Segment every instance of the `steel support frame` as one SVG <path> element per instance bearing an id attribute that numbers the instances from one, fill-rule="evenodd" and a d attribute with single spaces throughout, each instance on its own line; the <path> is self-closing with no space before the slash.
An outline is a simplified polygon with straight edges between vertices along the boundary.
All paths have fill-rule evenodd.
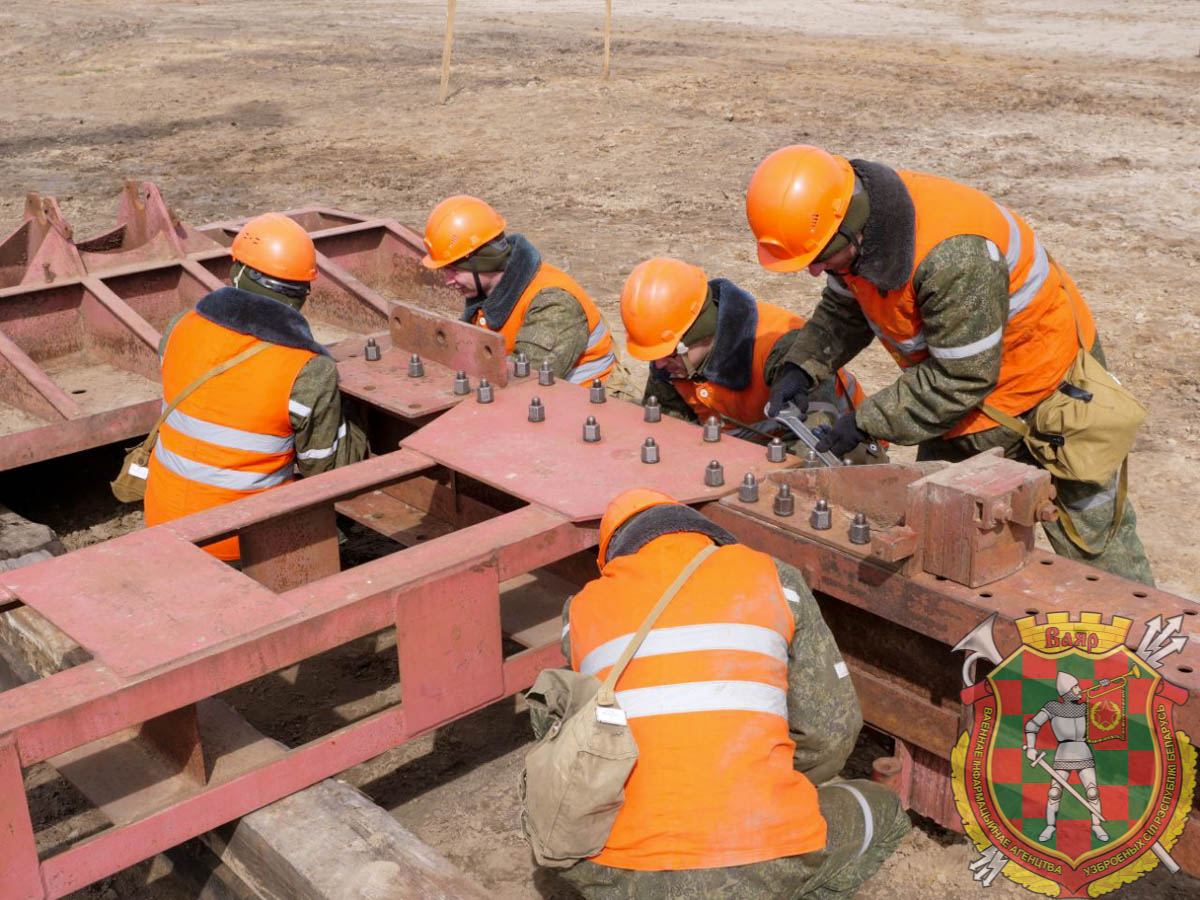
<path id="1" fill-rule="evenodd" d="M 317 572 L 310 566 L 298 568 L 291 554 L 263 555 L 264 579 L 286 587 L 278 596 L 298 612 L 203 651 L 129 677 L 120 677 L 101 659 L 0 694 L 0 852 L 5 860 L 5 897 L 58 898 L 176 844 L 370 758 L 420 734 L 529 686 L 542 668 L 562 663 L 557 641 L 502 657 L 499 605 L 499 583 L 567 557 L 595 543 L 595 533 L 541 507 L 528 505 L 343 572 Z M 394 624 L 402 676 L 402 703 L 290 751 L 284 756 L 218 784 L 198 785 L 196 793 L 133 822 L 108 829 L 37 864 L 20 769 L 116 732 L 187 709 L 195 702 Z M 190 517 L 127 539 L 167 530 L 181 545 L 269 526 L 286 514 L 292 528 L 326 519 L 334 503 L 429 470 L 433 461 L 411 451 L 402 450 L 355 466 Z M 177 757 L 191 758 L 189 748 L 174 747 Z"/>

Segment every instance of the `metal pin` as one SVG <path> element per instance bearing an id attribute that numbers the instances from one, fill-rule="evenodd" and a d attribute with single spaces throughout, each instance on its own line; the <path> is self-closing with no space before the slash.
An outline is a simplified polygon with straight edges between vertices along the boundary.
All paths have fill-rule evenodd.
<path id="1" fill-rule="evenodd" d="M 820 460 L 815 450 L 809 449 L 806 453 L 804 459 L 804 468 L 817 468 L 822 466 L 823 464 Z"/>
<path id="2" fill-rule="evenodd" d="M 530 373 L 530 364 L 527 354 L 523 351 L 518 351 L 514 358 L 514 377 L 521 378 L 528 377 Z"/>
<path id="3" fill-rule="evenodd" d="M 723 465 L 717 460 L 712 460 L 707 466 L 705 471 L 704 478 L 705 485 L 709 487 L 719 487 L 725 484 Z"/>
<path id="4" fill-rule="evenodd" d="M 661 405 L 657 397 L 652 396 L 646 402 L 644 408 L 644 422 L 649 423 L 658 423 L 661 419 Z"/>
<path id="5" fill-rule="evenodd" d="M 653 437 L 647 437 L 641 449 L 641 462 L 648 464 L 654 464 L 660 462 L 660 457 L 659 448 Z"/>
<path id="6" fill-rule="evenodd" d="M 540 398 L 536 396 L 531 399 L 528 411 L 528 421 L 533 422 L 541 422 L 545 420 L 545 408 Z"/>
<path id="7" fill-rule="evenodd" d="M 747 473 L 744 477 L 743 481 L 739 488 L 739 501 L 747 503 L 753 503 L 758 502 L 759 496 L 759 489 L 757 481 L 753 473 Z"/>
<path id="8" fill-rule="evenodd" d="M 606 403 L 606 394 L 602 382 L 598 379 L 594 379 L 590 387 L 589 398 L 591 403 L 596 404 Z"/>
<path id="9" fill-rule="evenodd" d="M 871 538 L 870 531 L 870 526 L 864 513 L 860 512 L 855 514 L 854 519 L 849 529 L 849 539 L 851 543 L 861 545 L 870 543 Z"/>
<path id="10" fill-rule="evenodd" d="M 364 350 L 364 356 L 367 361 L 378 361 L 381 357 L 381 352 L 379 347 L 374 338 L 368 338 Z"/>
<path id="11" fill-rule="evenodd" d="M 795 499 L 791 492 L 790 486 L 786 484 L 781 484 L 774 499 L 773 511 L 776 516 L 785 517 L 793 516 L 795 509 Z"/>
<path id="12" fill-rule="evenodd" d="M 460 370 L 455 373 L 453 385 L 453 393 L 456 395 L 467 395 L 470 391 L 470 383 L 465 371 Z"/>
<path id="13" fill-rule="evenodd" d="M 832 526 L 831 512 L 827 500 L 823 499 L 819 499 L 816 504 L 810 515 L 810 524 L 813 529 L 818 530 L 829 530 Z"/>
<path id="14" fill-rule="evenodd" d="M 493 387 L 486 378 L 482 378 L 479 383 L 476 394 L 478 403 L 484 404 L 493 402 L 494 398 L 494 394 Z"/>
<path id="15" fill-rule="evenodd" d="M 422 360 L 418 354 L 413 353 L 410 358 L 408 366 L 408 377 L 415 378 L 424 377 L 425 372 Z"/>
<path id="16" fill-rule="evenodd" d="M 600 428 L 594 416 L 588 416 L 583 427 L 583 440 L 586 442 L 596 442 L 600 441 Z"/>
<path id="17" fill-rule="evenodd" d="M 555 379 L 554 374 L 548 358 L 543 360 L 538 369 L 538 381 L 539 385 L 544 386 L 554 385 Z"/>
<path id="18" fill-rule="evenodd" d="M 786 449 L 781 439 L 775 436 L 767 446 L 767 458 L 768 462 L 779 463 L 783 462 L 786 456 Z"/>
<path id="19" fill-rule="evenodd" d="M 720 441 L 721 433 L 721 424 L 719 419 L 715 416 L 710 416 L 705 423 L 703 427 L 703 440 L 706 442 L 716 442 Z"/>

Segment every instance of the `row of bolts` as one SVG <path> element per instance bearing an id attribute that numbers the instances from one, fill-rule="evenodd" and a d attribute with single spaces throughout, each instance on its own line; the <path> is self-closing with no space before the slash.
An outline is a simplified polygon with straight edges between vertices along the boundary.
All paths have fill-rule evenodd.
<path id="1" fill-rule="evenodd" d="M 773 513 L 779 517 L 789 517 L 795 514 L 795 499 L 787 483 L 780 485 L 773 504 Z M 810 525 L 815 531 L 832 529 L 832 514 L 826 499 L 819 499 L 810 514 Z M 856 545 L 870 543 L 870 526 L 864 513 L 858 512 L 849 527 L 849 540 Z M 739 501 L 755 504 L 759 499 L 758 482 L 753 473 L 747 473 L 739 487 Z M 724 486 L 724 471 L 720 461 L 713 459 L 706 467 L 704 477 L 706 487 Z M 647 437 L 641 449 L 641 462 L 654 465 L 660 461 L 659 448 L 653 437 Z M 703 439 L 707 442 L 719 442 L 722 430 L 719 419 L 712 415 L 703 425 Z M 777 463 L 784 462 L 786 452 L 782 439 L 774 437 L 767 446 L 767 461 Z M 587 416 L 583 428 L 583 441 L 591 443 L 600 441 L 600 428 L 595 416 Z M 656 397 L 650 397 L 644 406 L 644 422 L 655 423 L 661 421 L 661 406 Z M 477 403 L 486 404 L 494 401 L 494 388 L 485 377 L 481 379 L 476 389 Z M 514 356 L 514 377 L 521 378 L 530 376 L 530 364 L 526 354 L 521 350 Z M 535 396 L 531 399 L 528 411 L 528 421 L 537 423 L 545 420 L 545 407 L 540 398 Z M 469 378 L 463 369 L 454 375 L 453 394 L 463 396 L 470 392 Z M 555 378 L 549 360 L 544 360 L 538 370 L 538 384 L 544 386 L 553 385 Z M 606 403 L 606 396 L 601 380 L 592 381 L 589 392 L 590 403 Z M 408 364 L 408 377 L 424 377 L 424 366 L 419 354 L 413 353 Z M 379 349 L 371 338 L 367 345 L 365 356 L 370 361 L 379 360 Z M 805 459 L 805 468 L 817 467 L 820 463 L 814 451 L 809 450 Z"/>

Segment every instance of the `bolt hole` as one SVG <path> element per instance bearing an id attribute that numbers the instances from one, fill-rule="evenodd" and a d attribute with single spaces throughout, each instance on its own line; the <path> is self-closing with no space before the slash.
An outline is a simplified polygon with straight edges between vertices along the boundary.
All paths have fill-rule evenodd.
<path id="1" fill-rule="evenodd" d="M 1187 610 L 1184 610 L 1183 613 L 1185 615 L 1194 616 L 1198 613 L 1194 610 L 1189 610 L 1191 609 Z"/>
<path id="2" fill-rule="evenodd" d="M 948 579 L 944 576 L 942 576 L 938 575 L 939 576 L 935 576 L 936 581 L 940 582 L 944 582 Z"/>
<path id="3" fill-rule="evenodd" d="M 492 347 L 485 345 L 483 348 L 484 355 L 489 358 L 492 358 L 494 354 Z"/>
<path id="4" fill-rule="evenodd" d="M 76 395 L 80 395 L 86 393 L 86 389 L 72 389 L 70 394 Z"/>
<path id="5" fill-rule="evenodd" d="M 1093 582 L 1100 581 L 1099 576 L 1093 575 L 1086 575 L 1086 580 Z"/>
<path id="6" fill-rule="evenodd" d="M 441 347 L 445 347 L 447 344 L 447 340 L 445 332 L 441 330 L 437 330 L 435 333 L 435 342 Z"/>
<path id="7" fill-rule="evenodd" d="M 979 592 L 979 596 L 983 598 L 992 598 L 993 596 L 992 592 L 986 591 L 982 591 L 984 592 Z"/>
<path id="8" fill-rule="evenodd" d="M 1192 673 L 1194 669 L 1190 666 L 1182 665 L 1177 667 L 1177 671 L 1184 673 Z"/>
<path id="9" fill-rule="evenodd" d="M 1054 561 L 1051 559 L 1044 559 L 1040 561 L 1042 565 L 1049 566 L 1053 565 Z"/>
<path id="10" fill-rule="evenodd" d="M 374 385 L 365 385 L 363 388 L 364 391 L 372 391 L 376 390 L 376 386 Z"/>
<path id="11" fill-rule="evenodd" d="M 1133 591 L 1132 595 L 1137 598 L 1148 598 L 1148 593 L 1141 591 Z"/>
<path id="12" fill-rule="evenodd" d="M 1040 612 L 1036 609 L 1026 609 L 1025 612 L 1028 615 L 1036 616 Z"/>

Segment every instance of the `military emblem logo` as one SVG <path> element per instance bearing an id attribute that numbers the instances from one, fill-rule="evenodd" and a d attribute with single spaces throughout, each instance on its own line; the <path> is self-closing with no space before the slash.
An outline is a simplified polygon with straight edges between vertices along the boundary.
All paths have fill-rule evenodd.
<path id="1" fill-rule="evenodd" d="M 1151 620 L 1135 653 L 1124 646 L 1132 621 L 1117 616 L 1106 625 L 1099 614 L 1083 612 L 1075 622 L 1065 613 L 1050 613 L 1042 625 L 1033 616 L 1015 621 L 1022 644 L 1005 659 L 996 648 L 992 634 L 993 614 L 953 648 L 965 651 L 962 700 L 973 709 L 973 726 L 962 735 L 952 755 L 954 797 L 967 834 L 981 854 L 971 865 L 976 880 L 989 887 L 999 873 L 1034 892 L 1055 897 L 1098 897 L 1138 878 L 1159 864 L 1179 870 L 1170 853 L 1186 825 L 1195 785 L 1196 751 L 1186 735 L 1173 727 L 1173 709 L 1187 700 L 1187 692 L 1163 678 L 1163 660 L 1183 648 L 1182 617 Z M 983 679 L 974 680 L 974 665 L 983 658 L 995 666 Z"/>

